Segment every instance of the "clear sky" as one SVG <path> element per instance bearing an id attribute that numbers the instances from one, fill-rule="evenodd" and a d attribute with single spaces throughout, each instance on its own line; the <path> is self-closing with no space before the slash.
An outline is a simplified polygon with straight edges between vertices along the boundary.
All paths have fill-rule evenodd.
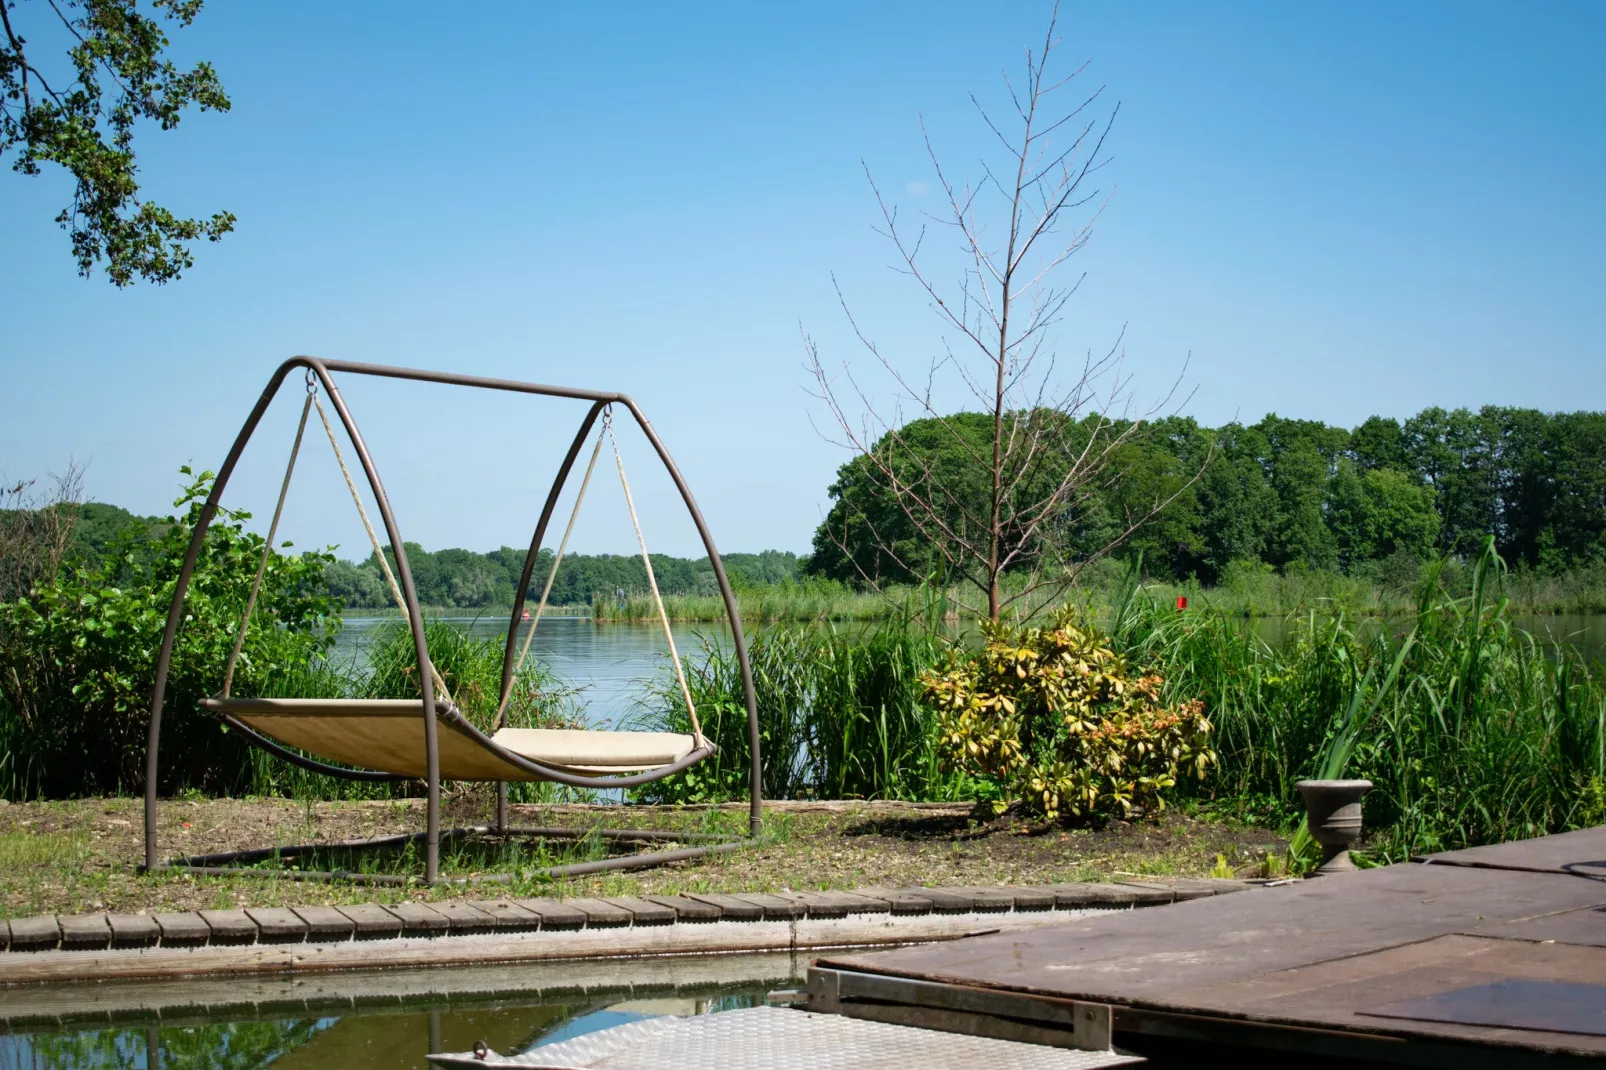
<path id="1" fill-rule="evenodd" d="M 890 271 L 860 161 L 910 209 L 932 177 L 919 140 L 921 115 L 956 173 L 971 177 L 988 146 L 966 94 L 993 99 L 1047 19 L 1043 3 L 588 4 L 214 3 L 177 40 L 180 56 L 212 59 L 235 103 L 228 116 L 190 115 L 175 134 L 145 130 L 140 154 L 147 195 L 183 213 L 236 212 L 239 228 L 167 288 L 79 279 L 53 217 L 69 197 L 66 178 L 0 175 L 0 474 L 17 479 L 85 460 L 89 495 L 146 513 L 166 511 L 182 463 L 214 468 L 275 364 L 298 352 L 623 390 L 639 399 L 686 471 L 723 550 L 806 549 L 842 453 L 815 433 L 800 328 L 817 337 L 827 361 L 864 367 L 834 299 L 833 272 L 868 330 L 905 367 L 923 368 L 943 337 L 918 295 Z M 1067 3 L 1061 57 L 1121 107 L 1104 176 L 1115 193 L 1077 267 L 1088 276 L 1056 341 L 1068 355 L 1107 345 L 1123 325 L 1139 390 L 1162 391 L 1191 352 L 1189 414 L 1211 424 L 1276 412 L 1352 426 L 1369 415 L 1495 403 L 1561 410 L 1606 408 L 1606 213 L 1600 196 L 1606 165 L 1606 4 L 1561 1 L 1542 4 Z M 407 539 L 482 550 L 525 542 L 551 471 L 582 410 L 575 405 L 350 380 L 343 388 L 373 447 Z M 288 535 L 360 558 L 367 548 L 325 446 L 310 451 L 285 525 Z M 694 537 L 637 438 L 623 441 L 650 541 L 666 553 L 697 553 Z M 291 436 L 293 393 L 264 426 L 227 500 L 267 514 Z M 575 540 L 580 551 L 630 551 L 633 539 L 617 493 L 599 493 Z"/>

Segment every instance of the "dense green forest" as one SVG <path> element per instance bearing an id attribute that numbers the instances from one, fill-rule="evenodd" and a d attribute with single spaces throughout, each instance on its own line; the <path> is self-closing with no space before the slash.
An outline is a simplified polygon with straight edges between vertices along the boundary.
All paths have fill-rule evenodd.
<path id="1" fill-rule="evenodd" d="M 1182 489 L 1174 502 L 1118 551 L 1126 560 L 1142 553 L 1145 571 L 1155 578 L 1219 584 L 1232 568 L 1269 569 L 1283 574 L 1338 573 L 1396 584 L 1411 582 L 1421 560 L 1476 553 L 1487 533 L 1510 565 L 1544 575 L 1606 562 L 1606 413 L 1544 414 L 1534 410 L 1486 407 L 1479 411 L 1430 409 L 1402 422 L 1375 416 L 1352 430 L 1271 415 L 1254 424 L 1206 428 L 1187 418 L 1166 418 L 1126 447 L 1088 501 L 1051 530 L 1060 552 L 1071 560 L 1099 545 L 1149 502 Z M 778 551 L 725 555 L 726 566 L 737 588 L 767 587 L 821 578 L 857 585 L 865 575 L 892 582 L 915 582 L 879 544 L 890 540 L 902 561 L 926 561 L 913 530 L 862 457 L 843 466 L 830 490 L 833 508 L 816 533 L 811 557 Z M 421 602 L 433 608 L 484 609 L 511 605 L 525 550 L 506 546 L 487 553 L 455 548 L 430 551 L 409 542 L 407 550 Z M 576 606 L 646 591 L 645 569 L 636 555 L 569 554 L 549 599 L 552 605 Z M 901 429 L 905 467 L 926 469 L 958 498 L 985 492 L 985 475 L 950 433 L 928 419 Z M 110 552 L 139 555 L 164 524 L 103 503 L 84 504 L 72 534 L 79 553 L 96 562 Z M 354 609 L 390 606 L 380 571 L 372 557 L 362 562 L 338 561 L 326 570 L 330 593 Z M 654 571 L 665 595 L 710 595 L 716 590 L 709 560 L 653 555 Z M 948 424 L 982 443 L 992 426 L 982 414 L 961 414 Z M 547 549 L 536 567 L 532 596 L 538 596 L 552 558 Z M 1031 478 L 1056 478 L 1051 465 Z"/>
<path id="2" fill-rule="evenodd" d="M 1158 578 L 1218 583 L 1233 563 L 1270 567 L 1279 572 L 1319 571 L 1364 576 L 1414 575 L 1414 563 L 1436 555 L 1473 555 L 1489 533 L 1507 563 L 1547 574 L 1606 560 L 1606 412 L 1559 413 L 1490 406 L 1477 411 L 1430 408 L 1404 421 L 1374 416 L 1352 430 L 1271 415 L 1252 425 L 1231 424 L 1212 430 L 1183 417 L 1160 420 L 1125 446 L 1079 508 L 1066 514 L 1025 556 L 1026 562 L 1085 557 L 1156 501 L 1181 492 L 1167 509 L 1126 543 L 1119 556 L 1143 555 L 1145 570 Z M 871 577 L 896 583 L 921 580 L 910 571 L 932 559 L 875 466 L 862 457 L 843 465 L 831 489 L 832 509 L 815 536 L 807 572 L 849 582 Z M 905 483 L 938 482 L 954 502 L 950 524 L 963 524 L 962 509 L 984 516 L 987 475 L 975 458 L 991 456 L 992 419 L 984 414 L 962 414 L 946 421 L 918 420 L 875 445 Z M 1060 477 L 1054 462 L 1038 454 L 1021 480 L 1024 492 Z M 1092 434 L 1092 419 L 1062 429 L 1067 451 Z"/>

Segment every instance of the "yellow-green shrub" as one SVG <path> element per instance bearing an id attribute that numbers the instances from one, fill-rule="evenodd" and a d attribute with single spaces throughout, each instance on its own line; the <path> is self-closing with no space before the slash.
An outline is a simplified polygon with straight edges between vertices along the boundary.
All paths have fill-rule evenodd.
<path id="1" fill-rule="evenodd" d="M 946 766 L 991 784 L 999 795 L 993 806 L 1001 812 L 1015 801 L 1050 818 L 1124 815 L 1136 808 L 1151 812 L 1164 807 L 1164 792 L 1186 773 L 1203 778 L 1217 757 L 1208 744 L 1211 725 L 1198 700 L 1165 706 L 1160 698 L 1163 679 L 1154 673 L 1137 675 L 1070 606 L 1059 610 L 1045 628 L 982 622 L 984 645 L 979 652 L 954 652 L 943 667 L 922 676 L 923 696 L 939 713 L 939 753 Z"/>

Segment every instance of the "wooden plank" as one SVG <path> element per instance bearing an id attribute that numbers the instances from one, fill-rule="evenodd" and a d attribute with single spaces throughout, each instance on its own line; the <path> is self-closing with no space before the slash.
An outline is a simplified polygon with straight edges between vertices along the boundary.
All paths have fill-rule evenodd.
<path id="1" fill-rule="evenodd" d="M 541 915 L 526 909 L 509 900 L 495 900 L 493 901 L 474 901 L 470 904 L 483 912 L 495 922 L 497 932 L 507 932 L 533 931 L 541 929 Z"/>
<path id="2" fill-rule="evenodd" d="M 111 942 L 112 933 L 104 913 L 91 915 L 63 916 L 58 918 L 61 935 L 61 947 L 70 950 L 96 950 L 108 948 Z"/>
<path id="3" fill-rule="evenodd" d="M 1259 974 L 1365 953 L 1479 925 L 1606 904 L 1606 884 L 1573 877 L 1444 866 L 1407 864 L 1324 876 L 1311 880 L 1176 903 L 1158 911 L 1113 911 L 1079 916 L 1035 929 L 1029 942 L 1009 933 L 977 937 L 957 945 L 937 945 L 856 956 L 822 958 L 820 964 L 968 985 L 1012 989 L 1105 1003 L 1160 1000 L 1184 987 L 1200 990 Z"/>
<path id="4" fill-rule="evenodd" d="M 309 931 L 309 925 L 291 909 L 280 907 L 266 908 L 246 908 L 246 914 L 257 926 L 260 940 L 265 943 L 292 943 L 305 941 Z"/>
<path id="5" fill-rule="evenodd" d="M 780 896 L 767 893 L 736 893 L 733 897 L 760 907 L 764 912 L 765 919 L 782 919 L 802 917 L 807 915 L 807 907 L 801 903 Z"/>
<path id="6" fill-rule="evenodd" d="M 40 951 L 54 949 L 59 945 L 61 936 L 60 925 L 55 915 L 38 917 L 11 919 L 9 924 L 10 936 L 10 947 L 12 951 Z"/>
<path id="7" fill-rule="evenodd" d="M 1039 886 L 1008 886 L 998 890 L 1009 893 L 1013 896 L 1015 909 L 1019 911 L 1046 911 L 1055 909 L 1057 902 L 1057 896 L 1051 888 Z"/>
<path id="8" fill-rule="evenodd" d="M 635 897 L 607 897 L 603 901 L 613 906 L 628 910 L 632 915 L 634 925 L 657 925 L 672 924 L 676 919 L 676 914 L 673 909 Z"/>
<path id="9" fill-rule="evenodd" d="M 215 945 L 224 944 L 250 944 L 256 942 L 259 931 L 255 923 L 243 909 L 227 909 L 223 910 L 204 910 L 197 912 L 210 930 L 210 943 Z"/>
<path id="10" fill-rule="evenodd" d="M 857 894 L 868 896 L 887 903 L 891 914 L 898 915 L 923 915 L 932 913 L 934 909 L 933 900 L 921 893 L 921 889 L 904 888 L 900 889 L 890 889 L 878 887 L 868 887 L 855 890 Z"/>
<path id="11" fill-rule="evenodd" d="M 1182 901 L 1239 891 L 1252 886 L 1239 881 L 1207 878 L 1167 878 L 1162 880 L 1133 879 L 1119 882 L 1129 886 L 1144 888 L 1157 888 L 1171 893 L 1174 901 Z"/>
<path id="12" fill-rule="evenodd" d="M 461 901 L 445 901 L 431 904 L 432 908 L 445 917 L 453 935 L 489 932 L 498 927 L 496 918 L 472 905 Z"/>
<path id="13" fill-rule="evenodd" d="M 305 906 L 292 908 L 292 912 L 307 925 L 307 940 L 314 942 L 334 942 L 352 939 L 356 927 L 354 921 L 333 907 L 325 906 Z"/>
<path id="14" fill-rule="evenodd" d="M 965 887 L 951 890 L 959 894 L 968 896 L 972 899 L 974 911 L 995 913 L 1011 911 L 1016 907 L 1016 896 L 1013 889 L 1000 887 Z M 1052 908 L 1052 899 L 1043 909 Z"/>
<path id="15" fill-rule="evenodd" d="M 542 930 L 557 929 L 562 930 L 583 928 L 587 921 L 587 916 L 584 912 L 569 906 L 557 899 L 543 898 L 522 899 L 514 901 L 516 905 L 540 918 Z"/>
<path id="16" fill-rule="evenodd" d="M 400 936 L 403 930 L 403 924 L 400 918 L 381 907 L 373 904 L 336 907 L 336 909 L 354 924 L 354 937 L 359 940 L 380 939 Z"/>
<path id="17" fill-rule="evenodd" d="M 954 888 L 934 888 L 916 887 L 905 890 L 930 900 L 934 912 L 946 914 L 961 913 L 970 913 L 977 909 L 974 896 L 962 890 Z"/>
<path id="18" fill-rule="evenodd" d="M 719 908 L 722 917 L 726 920 L 738 921 L 759 920 L 764 917 L 764 907 L 733 895 L 718 893 L 688 893 L 689 897 Z"/>
<path id="19" fill-rule="evenodd" d="M 1499 981 L 1572 982 L 1594 987 L 1606 983 L 1606 957 L 1593 947 L 1504 940 L 1454 934 L 1289 970 L 1249 977 L 1237 982 L 1183 989 L 1169 998 L 1208 1009 L 1231 1008 L 1233 1013 L 1255 1021 L 1288 1020 L 1319 1028 L 1349 1030 L 1393 1037 L 1452 1037 L 1467 1040 L 1499 1040 L 1501 1048 L 1486 1051 L 1498 1058 L 1512 1059 L 1516 1050 L 1606 1053 L 1606 1036 L 1556 1033 L 1536 1027 L 1522 1029 L 1374 1015 L 1392 1003 L 1422 999 Z"/>
<path id="20" fill-rule="evenodd" d="M 1418 860 L 1433 864 L 1547 873 L 1565 873 L 1602 879 L 1606 877 L 1606 825 L 1565 833 L 1435 854 Z"/>
<path id="21" fill-rule="evenodd" d="M 890 904 L 884 900 L 839 891 L 801 891 L 775 893 L 781 898 L 791 900 L 804 906 L 809 917 L 832 918 L 843 918 L 850 914 L 869 913 L 890 913 Z"/>
<path id="22" fill-rule="evenodd" d="M 384 906 L 386 910 L 395 915 L 402 923 L 404 935 L 413 936 L 431 936 L 446 935 L 450 924 L 444 916 L 426 904 L 415 902 L 405 902 Z"/>
<path id="23" fill-rule="evenodd" d="M 575 897 L 562 900 L 564 906 L 581 911 L 585 914 L 587 927 L 601 928 L 627 926 L 633 922 L 633 914 L 627 909 L 592 897 Z"/>
<path id="24" fill-rule="evenodd" d="M 667 896 L 647 895 L 642 898 L 675 911 L 678 922 L 709 922 L 721 920 L 722 912 L 719 906 L 681 895 Z"/>
<path id="25" fill-rule="evenodd" d="M 1488 937 L 1606 948 L 1606 912 L 1591 908 L 1583 908 L 1539 917 L 1482 925 L 1466 931 Z"/>
<path id="26" fill-rule="evenodd" d="M 161 932 L 161 947 L 195 947 L 208 944 L 212 930 L 196 912 L 163 912 L 153 916 Z"/>
<path id="27" fill-rule="evenodd" d="M 1173 895 L 1166 890 L 1143 886 L 1100 883 L 1072 883 L 1047 886 L 1055 893 L 1056 907 L 1062 909 L 1125 907 L 1159 905 L 1173 901 Z"/>
<path id="28" fill-rule="evenodd" d="M 145 915 L 121 914 L 110 914 L 107 919 L 112 932 L 112 948 L 132 948 L 153 946 L 160 940 L 161 930 L 152 917 Z"/>

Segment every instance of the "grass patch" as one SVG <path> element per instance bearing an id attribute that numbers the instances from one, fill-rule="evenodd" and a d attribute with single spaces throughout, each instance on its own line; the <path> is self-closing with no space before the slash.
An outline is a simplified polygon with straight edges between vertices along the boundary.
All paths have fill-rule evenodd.
<path id="1" fill-rule="evenodd" d="M 36 852 L 0 867 L 0 915 L 14 917 L 43 913 L 122 912 L 539 896 L 622 895 L 827 889 L 869 886 L 1033 884 L 1117 878 L 1123 873 L 1207 875 L 1221 853 L 1249 865 L 1284 848 L 1283 839 L 1260 829 L 1201 821 L 1177 813 L 1148 823 L 1114 822 L 1101 829 L 1069 829 L 976 818 L 968 806 L 923 806 L 893 802 L 775 804 L 765 809 L 765 842 L 736 852 L 644 871 L 489 885 L 435 887 L 358 886 L 249 876 L 203 877 L 135 872 L 141 858 L 140 803 L 131 798 L 0 806 L 0 843 L 30 838 L 53 844 L 60 852 Z M 160 819 L 164 853 L 214 851 L 306 841 L 309 829 L 325 842 L 350 836 L 420 831 L 424 823 L 419 800 L 346 801 L 305 804 L 281 799 L 166 800 Z M 514 808 L 515 823 L 578 827 L 669 827 L 693 831 L 745 831 L 744 807 L 522 806 Z M 521 856 L 474 849 L 443 849 L 443 873 L 455 876 L 497 868 L 511 861 L 549 861 L 573 846 L 550 844 Z M 484 823 L 491 812 L 488 792 L 447 799 L 445 825 Z M 398 851 L 375 865 L 418 874 L 419 860 Z"/>

